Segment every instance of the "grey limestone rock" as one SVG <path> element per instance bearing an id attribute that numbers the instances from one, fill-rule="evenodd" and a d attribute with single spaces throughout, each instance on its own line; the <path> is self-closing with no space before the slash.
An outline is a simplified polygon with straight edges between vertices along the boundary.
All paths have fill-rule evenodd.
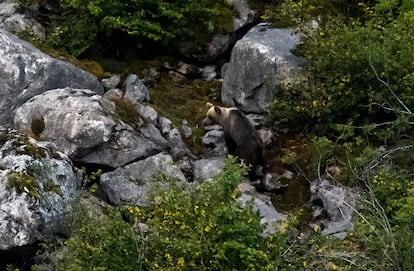
<path id="1" fill-rule="evenodd" d="M 296 34 L 290 29 L 283 29 L 269 28 L 265 26 L 256 26 L 249 31 L 242 39 L 237 42 L 232 50 L 230 62 L 226 68 L 223 76 L 222 97 L 222 101 L 230 106 L 236 106 L 243 111 L 253 113 L 261 113 L 265 112 L 266 106 L 273 100 L 275 96 L 281 89 L 282 84 L 288 84 L 302 79 L 304 59 L 297 57 L 290 52 L 300 43 L 300 35 Z"/>
<path id="2" fill-rule="evenodd" d="M 0 250 L 6 250 L 48 240 L 55 234 L 67 234 L 69 230 L 64 220 L 70 215 L 72 201 L 76 198 L 80 190 L 82 181 L 82 173 L 74 167 L 68 157 L 57 150 L 56 146 L 49 142 L 39 141 L 21 134 L 14 130 L 8 130 L 6 141 L 0 143 Z"/>
<path id="3" fill-rule="evenodd" d="M 20 39 L 4 30 L 0 29 L 0 125 L 10 126 L 15 110 L 29 99 L 48 90 L 52 89 L 68 87 L 89 89 L 97 94 L 103 94 L 103 87 L 95 76 L 68 63 L 51 57 L 45 54 L 30 44 Z"/>
<path id="4" fill-rule="evenodd" d="M 310 189 L 312 194 L 311 198 L 313 215 L 316 218 L 324 216 L 328 217 L 323 221 L 324 227 L 322 234 L 329 235 L 333 235 L 339 238 L 346 236 L 345 232 L 353 229 L 352 216 L 355 208 L 357 193 L 350 188 L 342 186 L 336 186 L 332 184 L 327 180 L 318 180 L 311 183 Z"/>
<path id="5" fill-rule="evenodd" d="M 136 74 L 130 74 L 125 80 L 124 84 L 125 88 L 125 93 L 124 98 L 130 99 L 129 100 L 133 103 L 141 103 L 144 101 L 149 101 L 150 97 L 149 92 L 147 88 L 139 78 Z"/>
<path id="6" fill-rule="evenodd" d="M 139 161 L 119 168 L 111 172 L 105 173 L 101 175 L 101 183 L 102 189 L 109 199 L 111 203 L 116 205 L 133 204 L 143 206 L 149 203 L 148 193 L 155 178 L 162 176 L 167 176 L 182 182 L 186 181 L 185 177 L 181 170 L 174 164 L 171 156 L 163 153 L 158 154 Z"/>
<path id="7" fill-rule="evenodd" d="M 72 159 L 79 162 L 98 164 L 115 168 L 137 160 L 142 159 L 167 149 L 167 141 L 153 124 L 145 122 L 141 119 L 124 119 L 120 116 L 114 103 L 88 90 L 66 88 L 51 90 L 32 98 L 20 107 L 16 112 L 14 123 L 20 130 L 33 131 L 32 119 L 41 118 L 44 123 L 44 128 L 38 135 L 56 144 L 58 148 Z"/>

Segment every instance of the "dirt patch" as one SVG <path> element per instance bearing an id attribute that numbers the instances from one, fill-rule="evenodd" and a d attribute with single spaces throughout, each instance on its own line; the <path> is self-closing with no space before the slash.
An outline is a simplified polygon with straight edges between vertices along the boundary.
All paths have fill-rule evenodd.
<path id="1" fill-rule="evenodd" d="M 287 188 L 280 193 L 272 194 L 271 198 L 273 203 L 277 210 L 286 213 L 298 212 L 302 213 L 300 220 L 300 227 L 306 227 L 311 219 L 310 200 L 311 195 L 310 190 L 310 182 L 313 178 L 312 173 L 307 171 L 309 164 L 307 145 L 308 147 L 308 141 L 304 136 L 291 134 L 288 133 L 279 135 L 277 144 L 271 147 L 266 149 L 266 156 L 269 167 L 269 172 L 280 175 L 284 174 L 287 170 L 294 174 L 291 179 L 283 178 L 281 180 L 282 184 L 288 184 Z M 295 158 L 293 164 L 287 164 L 284 160 L 289 153 L 295 153 Z"/>

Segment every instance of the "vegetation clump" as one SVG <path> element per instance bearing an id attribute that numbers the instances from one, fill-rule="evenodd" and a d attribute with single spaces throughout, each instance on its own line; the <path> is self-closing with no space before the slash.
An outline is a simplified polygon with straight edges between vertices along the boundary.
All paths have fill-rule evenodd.
<path id="1" fill-rule="evenodd" d="M 235 162 L 236 158 L 228 158 L 221 174 L 217 176 L 214 182 L 201 183 L 195 190 L 187 184 L 178 185 L 173 179 L 168 185 L 154 185 L 150 198 L 152 203 L 149 207 L 135 206 L 126 206 L 114 214 L 111 220 L 104 223 L 88 218 L 82 219 L 73 235 L 66 243 L 67 254 L 56 263 L 58 270 L 223 270 L 273 270 L 274 265 L 272 255 L 283 252 L 284 242 L 273 242 L 274 236 L 265 237 L 262 235 L 263 227 L 260 223 L 260 218 L 249 203 L 243 208 L 237 200 L 238 194 L 236 187 L 241 180 L 245 169 Z"/>
<path id="2" fill-rule="evenodd" d="M 31 197 L 37 199 L 39 199 L 39 185 L 34 177 L 31 176 L 26 173 L 17 172 L 13 171 L 11 171 L 7 173 L 6 177 L 7 183 L 7 187 L 10 189 L 15 189 L 18 194 L 26 193 Z"/>
<path id="3" fill-rule="evenodd" d="M 281 124 L 286 123 L 294 124 L 302 127 L 306 125 L 316 134 L 329 136 L 341 134 L 342 138 L 356 134 L 367 136 L 374 140 L 391 140 L 403 134 L 411 134 L 414 114 L 410 110 L 414 105 L 414 99 L 411 93 L 414 86 L 413 75 L 414 65 L 414 43 L 410 41 L 414 35 L 411 25 L 414 19 L 413 6 L 407 3 L 399 4 L 395 1 L 383 0 L 374 5 L 362 2 L 358 6 L 364 16 L 353 17 L 342 14 L 334 16 L 324 16 L 319 20 L 317 29 L 306 27 L 300 52 L 308 62 L 309 79 L 286 87 L 282 97 L 277 98 L 269 109 L 271 116 Z M 284 1 L 285 5 L 301 6 L 300 10 L 295 9 L 291 12 L 301 12 L 299 18 L 310 16 L 317 6 L 309 4 L 312 0 Z M 291 14 L 286 8 L 284 14 Z"/>
<path id="4" fill-rule="evenodd" d="M 294 253 L 297 260 L 290 263 L 294 268 L 289 270 L 410 270 L 414 268 L 412 257 L 414 251 L 412 221 L 414 217 L 411 209 L 413 182 L 412 157 L 413 135 L 414 82 L 412 78 L 414 69 L 414 49 L 412 24 L 414 20 L 414 2 L 385 0 L 373 1 L 351 1 L 346 4 L 342 1 L 286 0 L 279 5 L 266 10 L 265 17 L 276 22 L 287 22 L 304 32 L 303 43 L 296 52 L 305 57 L 307 62 L 308 79 L 286 86 L 283 92 L 268 108 L 270 123 L 279 128 L 286 127 L 294 131 L 306 131 L 309 143 L 309 162 L 307 171 L 314 169 L 319 179 L 327 176 L 329 167 L 335 166 L 341 169 L 337 176 L 328 175 L 333 181 L 357 187 L 360 192 L 360 201 L 354 215 L 354 228 L 344 240 L 327 239 L 316 231 L 308 238 L 296 241 L 286 254 Z M 294 162 L 295 154 L 287 152 L 284 157 L 285 162 Z"/>
<path id="5" fill-rule="evenodd" d="M 195 37 L 199 34 L 233 31 L 231 7 L 226 0 L 202 1 L 189 0 L 171 1 L 127 1 L 60 0 L 59 7 L 62 11 L 59 22 L 49 17 L 48 19 L 52 21 L 47 40 L 56 48 L 64 49 L 76 57 L 83 53 L 89 48 L 94 45 L 97 40 L 104 40 L 123 37 L 128 37 L 140 44 L 150 43 L 165 44 L 171 44 L 184 38 Z M 35 0 L 28 0 L 25 2 L 40 2 Z"/>

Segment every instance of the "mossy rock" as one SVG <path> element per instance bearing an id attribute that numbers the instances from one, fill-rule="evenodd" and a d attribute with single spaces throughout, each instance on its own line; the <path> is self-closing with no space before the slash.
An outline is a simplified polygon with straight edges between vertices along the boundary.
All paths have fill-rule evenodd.
<path id="1" fill-rule="evenodd" d="M 105 72 L 101 65 L 97 62 L 93 60 L 81 60 L 78 62 L 78 66 L 84 70 L 85 70 L 93 74 L 99 79 L 103 78 L 105 74 Z"/>
<path id="2" fill-rule="evenodd" d="M 112 99 L 112 101 L 116 104 L 117 112 L 117 117 L 122 121 L 126 123 L 132 127 L 138 131 L 140 127 L 148 122 L 137 110 L 134 104 L 130 101 L 126 99 Z"/>
<path id="3" fill-rule="evenodd" d="M 79 60 L 75 57 L 66 52 L 61 51 L 50 48 L 45 48 L 41 46 L 40 45 L 40 49 L 45 53 L 54 58 L 56 58 L 70 63 L 80 68 L 81 69 L 89 72 L 96 76 L 99 79 L 103 78 L 105 74 L 105 72 L 101 65 L 97 62 L 93 60 Z"/>

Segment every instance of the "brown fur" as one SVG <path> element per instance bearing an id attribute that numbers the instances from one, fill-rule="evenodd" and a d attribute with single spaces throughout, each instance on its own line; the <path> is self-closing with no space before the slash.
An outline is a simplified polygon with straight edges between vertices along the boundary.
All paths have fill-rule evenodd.
<path id="1" fill-rule="evenodd" d="M 263 153 L 263 143 L 258 133 L 245 115 L 235 107 L 229 108 L 225 107 L 215 106 L 211 103 L 207 103 L 206 106 L 208 109 L 206 116 L 202 123 L 206 126 L 217 124 L 223 128 L 224 136 L 229 153 L 238 157 L 251 166 L 249 173 L 250 181 L 255 181 L 261 177 L 257 175 L 258 167 L 263 168 L 264 164 Z"/>

